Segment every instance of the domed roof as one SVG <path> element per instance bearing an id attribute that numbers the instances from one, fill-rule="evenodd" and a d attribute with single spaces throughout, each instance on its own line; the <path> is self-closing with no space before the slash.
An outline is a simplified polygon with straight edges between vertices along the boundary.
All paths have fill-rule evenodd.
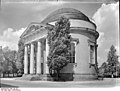
<path id="1" fill-rule="evenodd" d="M 59 19 L 59 17 L 64 16 L 70 19 L 75 19 L 82 20 L 90 22 L 89 18 L 84 14 L 78 10 L 71 8 L 62 8 L 60 9 L 59 9 L 51 13 L 47 18 L 42 21 L 42 23 L 47 23 L 55 21 Z"/>

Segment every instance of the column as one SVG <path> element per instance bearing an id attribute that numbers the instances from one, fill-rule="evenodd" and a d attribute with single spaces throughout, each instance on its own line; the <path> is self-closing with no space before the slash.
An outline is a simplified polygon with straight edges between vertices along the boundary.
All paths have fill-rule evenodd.
<path id="1" fill-rule="evenodd" d="M 95 45 L 93 45 L 92 48 L 92 64 L 95 64 Z"/>
<path id="2" fill-rule="evenodd" d="M 28 74 L 28 54 L 27 51 L 28 53 L 27 45 L 25 45 L 24 56 L 24 74 Z"/>
<path id="3" fill-rule="evenodd" d="M 77 54 L 76 56 L 77 52 L 76 54 L 77 50 L 77 44 L 78 43 L 74 42 L 75 50 L 75 63 L 78 63 L 76 62 L 77 60 Z"/>
<path id="4" fill-rule="evenodd" d="M 34 74 L 34 44 L 32 42 L 31 44 L 30 57 L 30 74 Z"/>
<path id="5" fill-rule="evenodd" d="M 95 42 L 95 62 L 96 66 L 98 66 L 97 57 L 97 48 L 98 46 Z"/>
<path id="6" fill-rule="evenodd" d="M 89 67 L 91 67 L 91 55 L 92 57 L 91 52 L 91 47 L 90 42 L 88 42 L 88 46 L 89 52 Z"/>
<path id="7" fill-rule="evenodd" d="M 94 54 L 94 45 L 90 45 L 90 64 L 94 64 L 95 63 L 94 56 L 95 52 Z"/>
<path id="8" fill-rule="evenodd" d="M 37 68 L 37 74 L 41 74 L 41 42 L 39 40 L 38 42 L 37 46 L 38 44 L 37 53 L 37 65 L 36 63 L 37 67 L 36 70 Z"/>
<path id="9" fill-rule="evenodd" d="M 44 68 L 44 74 L 49 74 L 49 69 L 47 63 L 47 59 L 49 52 L 49 47 L 47 37 L 46 39 L 46 53 L 45 54 L 46 58 L 45 56 Z"/>

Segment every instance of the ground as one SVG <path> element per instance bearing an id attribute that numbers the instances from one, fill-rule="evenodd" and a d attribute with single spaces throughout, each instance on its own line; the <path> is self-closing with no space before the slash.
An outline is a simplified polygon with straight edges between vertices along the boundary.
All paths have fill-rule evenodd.
<path id="1" fill-rule="evenodd" d="M 35 88 L 33 87 L 46 88 L 59 88 L 57 87 L 61 88 L 59 87 L 66 88 L 71 88 L 69 87 L 73 88 L 77 88 L 75 87 L 79 88 L 80 86 L 80 88 L 87 87 L 91 87 L 89 88 L 94 87 L 111 87 L 120 86 L 120 78 L 114 79 L 116 78 L 107 78 L 103 80 L 86 81 L 74 81 L 60 82 L 45 81 L 29 81 L 19 80 L 15 80 L 15 78 L 1 78 L 1 87 L 28 87 L 26 88 L 30 87 Z"/>

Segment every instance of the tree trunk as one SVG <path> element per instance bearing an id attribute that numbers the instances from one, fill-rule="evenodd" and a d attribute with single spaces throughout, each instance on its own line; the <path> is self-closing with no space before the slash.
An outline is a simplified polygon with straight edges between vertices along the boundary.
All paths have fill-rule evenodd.
<path id="1" fill-rule="evenodd" d="M 8 73 L 8 78 L 9 76 L 9 71 Z"/>
<path id="2" fill-rule="evenodd" d="M 58 69 L 57 71 L 57 79 L 59 82 L 60 78 L 59 80 L 59 75 L 60 71 Z"/>
<path id="3" fill-rule="evenodd" d="M 54 76 L 56 81 L 58 81 L 58 74 L 56 69 L 54 72 L 55 75 Z"/>
<path id="4" fill-rule="evenodd" d="M 113 71 L 111 77 L 113 78 Z"/>
<path id="5" fill-rule="evenodd" d="M 13 78 L 14 76 L 14 71 L 13 73 Z"/>
<path id="6" fill-rule="evenodd" d="M 18 71 L 17 73 L 17 78 L 18 76 Z"/>
<path id="7" fill-rule="evenodd" d="M 112 74 L 112 79 L 113 77 L 113 72 Z"/>
<path id="8" fill-rule="evenodd" d="M 4 77 L 4 71 L 3 73 L 3 79 Z"/>
<path id="9" fill-rule="evenodd" d="M 49 69 L 49 73 L 52 78 L 52 71 L 53 70 Z"/>

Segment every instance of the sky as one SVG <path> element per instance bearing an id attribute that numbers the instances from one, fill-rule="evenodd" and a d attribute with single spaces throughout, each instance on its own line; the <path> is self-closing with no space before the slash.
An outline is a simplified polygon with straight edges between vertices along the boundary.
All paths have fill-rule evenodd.
<path id="1" fill-rule="evenodd" d="M 82 12 L 89 17 L 89 18 L 94 19 L 95 23 L 97 26 L 97 30 L 100 34 L 99 38 L 98 39 L 98 62 L 100 66 L 104 61 L 108 60 L 107 59 L 107 54 L 109 50 L 111 45 L 113 44 L 117 50 L 117 54 L 119 54 L 120 56 L 119 49 L 119 42 L 118 44 L 119 38 L 118 40 L 119 34 L 119 4 L 118 2 L 106 4 L 104 3 L 89 3 L 71 2 L 62 2 L 62 1 L 58 3 L 54 2 L 42 2 L 36 3 L 26 2 L 22 3 L 14 2 L 2 2 L 0 12 L 0 46 L 4 47 L 8 46 L 11 50 L 18 50 L 18 42 L 20 35 L 24 32 L 28 25 L 29 24 L 32 22 L 40 22 L 52 12 L 62 7 L 68 7 L 80 10 Z"/>

